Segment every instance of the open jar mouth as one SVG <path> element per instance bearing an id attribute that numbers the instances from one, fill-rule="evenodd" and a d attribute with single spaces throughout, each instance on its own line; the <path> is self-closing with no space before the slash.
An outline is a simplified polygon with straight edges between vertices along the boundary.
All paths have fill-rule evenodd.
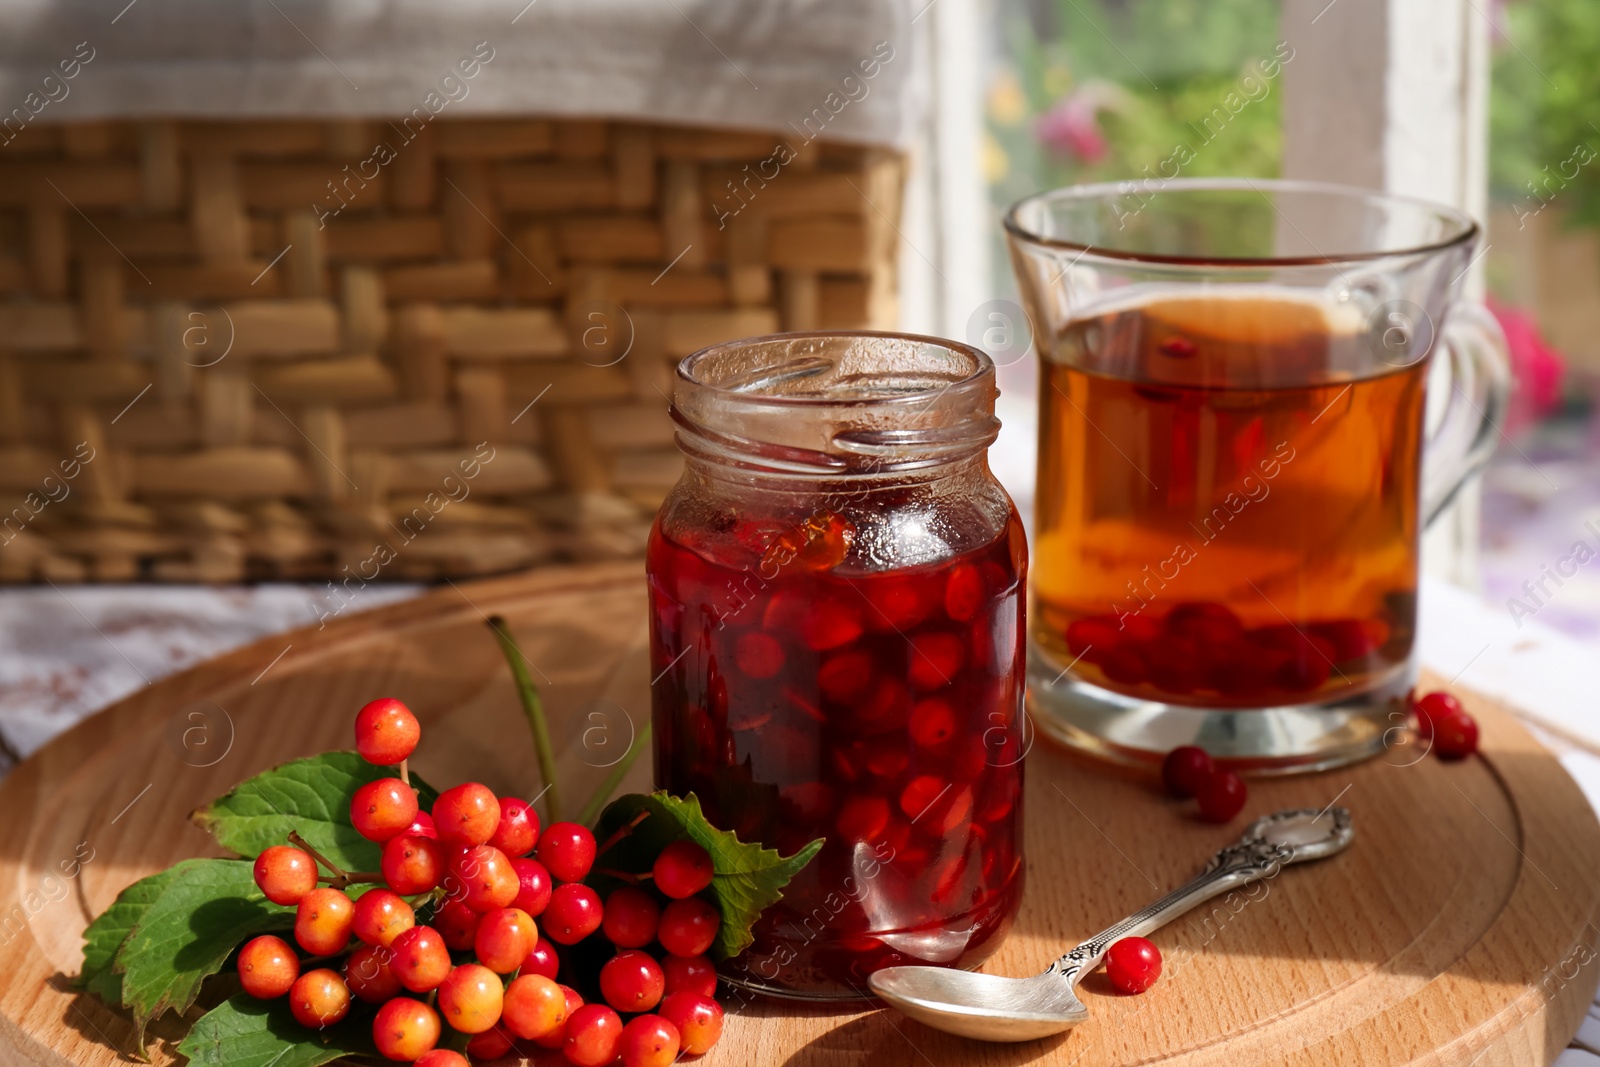
<path id="1" fill-rule="evenodd" d="M 993 413 L 996 394 L 994 364 L 976 347 L 930 336 L 874 331 L 812 331 L 769 335 L 725 343 L 697 351 L 679 362 L 671 409 L 681 447 L 688 456 L 769 473 L 838 477 L 867 476 L 943 465 L 978 454 L 997 438 L 1000 423 Z"/>

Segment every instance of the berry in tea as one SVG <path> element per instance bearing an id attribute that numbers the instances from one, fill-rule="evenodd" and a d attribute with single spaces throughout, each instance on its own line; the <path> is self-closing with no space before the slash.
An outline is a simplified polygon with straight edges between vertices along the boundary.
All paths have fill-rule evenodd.
<path id="1" fill-rule="evenodd" d="M 1243 297 L 1159 297 L 1073 323 L 1044 356 L 1032 640 L 1049 657 L 1089 681 L 1127 695 L 1202 706 L 1244 708 L 1353 696 L 1393 681 L 1404 668 L 1412 642 L 1419 529 L 1418 500 L 1425 362 L 1371 374 L 1372 353 L 1362 320 L 1278 290 L 1263 289 Z"/>

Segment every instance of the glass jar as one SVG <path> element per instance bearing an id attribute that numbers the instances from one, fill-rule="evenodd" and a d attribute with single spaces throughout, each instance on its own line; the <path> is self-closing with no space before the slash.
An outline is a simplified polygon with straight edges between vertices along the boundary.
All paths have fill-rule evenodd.
<path id="1" fill-rule="evenodd" d="M 712 823 L 789 855 L 817 837 L 827 842 L 757 925 L 753 946 L 721 968 L 734 985 L 795 997 L 850 1000 L 865 996 L 867 974 L 904 962 L 973 967 L 997 949 L 1020 903 L 1024 600 L 1027 543 L 1014 506 L 987 466 L 986 449 L 996 436 L 994 368 L 982 351 L 935 338 L 877 333 L 805 333 L 751 339 L 702 350 L 679 364 L 672 408 L 686 470 L 660 509 L 648 549 L 656 781 L 675 794 L 695 793 Z"/>

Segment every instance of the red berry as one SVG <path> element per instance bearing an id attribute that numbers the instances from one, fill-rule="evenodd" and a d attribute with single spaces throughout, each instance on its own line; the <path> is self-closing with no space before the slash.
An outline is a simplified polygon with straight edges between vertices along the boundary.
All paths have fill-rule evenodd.
<path id="1" fill-rule="evenodd" d="M 475 943 L 476 934 L 482 915 L 458 900 L 446 900 L 433 915 L 433 923 L 451 951 L 467 951 L 472 949 Z"/>
<path id="2" fill-rule="evenodd" d="M 712 905 L 698 898 L 671 901 L 663 911 L 659 923 L 657 937 L 663 949 L 671 954 L 681 956 L 695 956 L 705 954 L 714 943 L 720 924 L 720 916 Z"/>
<path id="3" fill-rule="evenodd" d="M 599 977 L 599 987 L 606 1002 L 623 1014 L 633 1014 L 650 1010 L 659 1003 L 664 991 L 664 976 L 660 965 L 646 953 L 634 950 L 619 952 L 602 966 Z"/>
<path id="4" fill-rule="evenodd" d="M 473 910 L 482 913 L 510 906 L 520 893 L 520 883 L 509 859 L 498 849 L 488 844 L 468 848 L 451 863 L 451 879 L 449 899 L 461 901 Z"/>
<path id="5" fill-rule="evenodd" d="M 660 959 L 664 975 L 664 992 L 669 997 L 680 992 L 694 993 L 708 998 L 714 996 L 717 977 L 715 969 L 707 957 L 702 955 L 686 957 L 668 954 Z"/>
<path id="6" fill-rule="evenodd" d="M 432 808 L 432 814 L 439 840 L 446 843 L 474 846 L 486 844 L 495 833 L 500 819 L 500 805 L 494 793 L 481 783 L 469 782 L 454 787 L 439 795 Z"/>
<path id="7" fill-rule="evenodd" d="M 550 979 L 537 975 L 520 975 L 505 988 L 503 1016 L 505 1025 L 517 1036 L 527 1040 L 537 1040 L 563 1028 L 567 1017 L 567 1000 L 563 988 Z"/>
<path id="8" fill-rule="evenodd" d="M 701 1055 L 709 1051 L 719 1040 L 723 1025 L 723 1010 L 710 996 L 689 992 L 678 992 L 667 995 L 659 1009 L 659 1014 L 673 1024 L 679 1032 L 682 1053 L 688 1055 Z"/>
<path id="9" fill-rule="evenodd" d="M 416 794 L 411 787 L 398 778 L 386 778 L 365 784 L 356 790 L 350 806 L 351 821 L 361 835 L 371 841 L 383 843 L 405 832 L 411 825 L 418 813 Z"/>
<path id="10" fill-rule="evenodd" d="M 500 819 L 494 833 L 487 843 L 499 849 L 509 857 L 522 857 L 532 851 L 538 839 L 540 824 L 537 814 L 528 802 L 517 798 L 504 797 L 499 799 Z"/>
<path id="11" fill-rule="evenodd" d="M 368 1003 L 381 1004 L 401 994 L 404 988 L 391 968 L 392 950 L 380 946 L 364 945 L 352 952 L 346 961 L 344 975 L 346 983 L 356 998 Z"/>
<path id="12" fill-rule="evenodd" d="M 764 679 L 774 677 L 784 667 L 785 657 L 782 645 L 768 634 L 757 632 L 750 632 L 739 637 L 735 643 L 735 662 L 741 672 L 751 678 Z"/>
<path id="13" fill-rule="evenodd" d="M 448 974 L 452 966 L 447 944 L 439 932 L 428 926 L 417 926 L 396 938 L 391 947 L 390 966 L 395 976 L 406 989 L 416 993 L 426 993 L 438 987 Z"/>
<path id="14" fill-rule="evenodd" d="M 555 945 L 541 936 L 522 964 L 520 970 L 521 974 L 536 974 L 555 980 L 558 976 L 560 963 Z"/>
<path id="15" fill-rule="evenodd" d="M 471 1067 L 470 1062 L 465 1056 L 453 1050 L 436 1048 L 424 1054 L 414 1062 L 414 1067 Z M 511 1050 L 511 1043 L 507 1040 L 505 1050 L 490 1058 L 497 1058 Z M 471 1043 L 468 1043 L 469 1052 L 473 1051 Z"/>
<path id="16" fill-rule="evenodd" d="M 302 1025 L 315 1030 L 339 1023 L 348 1014 L 351 1002 L 351 994 L 342 977 L 336 972 L 327 968 L 320 968 L 301 975 L 289 990 L 289 1004 L 292 1015 Z"/>
<path id="17" fill-rule="evenodd" d="M 568 1026 L 572 1017 L 584 1004 L 582 997 L 569 986 L 562 985 L 558 987 L 565 996 L 566 1021 L 544 1037 L 533 1039 L 536 1045 L 544 1049 L 554 1050 L 563 1048 Z"/>
<path id="18" fill-rule="evenodd" d="M 274 999 L 288 992 L 300 974 L 299 960 L 292 948 L 280 938 L 268 934 L 251 939 L 240 951 L 237 967 L 241 983 L 246 993 L 259 999 Z"/>
<path id="19" fill-rule="evenodd" d="M 1442 691 L 1434 691 L 1415 700 L 1412 706 L 1417 722 L 1417 729 L 1420 736 L 1426 738 L 1433 737 L 1436 722 L 1445 717 L 1464 714 L 1464 709 L 1459 700 L 1450 693 Z"/>
<path id="20" fill-rule="evenodd" d="M 964 563 L 952 568 L 946 583 L 944 602 L 946 612 L 953 621 L 967 622 L 973 619 L 982 603 L 984 591 L 982 577 L 977 567 Z"/>
<path id="21" fill-rule="evenodd" d="M 403 835 L 389 840 L 384 846 L 380 867 L 386 883 L 397 893 L 412 895 L 431 891 L 443 881 L 447 870 L 444 849 L 437 841 L 426 837 Z"/>
<path id="22" fill-rule="evenodd" d="M 470 1062 L 465 1056 L 453 1050 L 436 1048 L 424 1054 L 414 1062 L 414 1067 L 471 1067 Z M 511 1050 L 511 1044 L 508 1039 L 505 1049 L 493 1056 L 484 1058 L 498 1058 Z M 474 1051 L 470 1042 L 468 1048 L 470 1052 Z M 474 1053 L 482 1057 L 481 1051 Z"/>
<path id="23" fill-rule="evenodd" d="M 403 834 L 410 836 L 414 836 L 437 840 L 437 831 L 432 817 L 428 812 L 420 810 L 411 825 Z"/>
<path id="24" fill-rule="evenodd" d="M 1214 765 L 1210 756 L 1200 747 L 1186 745 L 1175 748 L 1168 753 L 1162 764 L 1162 778 L 1169 792 L 1176 797 L 1189 797 L 1197 794 L 1203 782 L 1214 773 Z"/>
<path id="25" fill-rule="evenodd" d="M 439 1013 L 453 1029 L 462 1033 L 473 1034 L 487 1031 L 500 1021 L 503 1006 L 504 982 L 499 976 L 483 965 L 470 963 L 455 967 L 438 988 L 437 1003 Z"/>
<path id="26" fill-rule="evenodd" d="M 277 905 L 292 906 L 298 904 L 305 895 L 316 888 L 318 873 L 316 864 L 308 853 L 290 846 L 271 846 L 259 854 L 253 868 L 255 882 L 267 898 Z"/>
<path id="27" fill-rule="evenodd" d="M 570 822 L 558 822 L 547 827 L 539 840 L 537 857 L 539 861 L 555 879 L 564 882 L 578 882 L 588 875 L 596 856 L 596 844 L 592 834 L 586 828 Z"/>
<path id="28" fill-rule="evenodd" d="M 355 720 L 355 737 L 357 750 L 368 762 L 382 766 L 396 765 L 409 758 L 420 739 L 420 725 L 412 712 L 401 701 L 391 698 L 384 698 L 370 702 L 359 710 Z"/>
<path id="29" fill-rule="evenodd" d="M 675 1025 L 658 1015 L 650 1014 L 633 1019 L 624 1026 L 620 1044 L 620 1050 L 623 1067 L 670 1067 L 678 1057 L 681 1037 Z"/>
<path id="30" fill-rule="evenodd" d="M 311 956 L 326 956 L 338 954 L 346 948 L 351 937 L 354 915 L 354 904 L 343 891 L 330 888 L 321 888 L 304 895 L 297 908 L 294 930 L 296 942 Z"/>
<path id="31" fill-rule="evenodd" d="M 617 1012 L 603 1005 L 585 1004 L 570 1015 L 566 1027 L 566 1036 L 562 1049 L 564 1057 L 575 1067 L 608 1067 L 618 1056 L 623 1026 Z"/>
<path id="32" fill-rule="evenodd" d="M 539 940 L 535 921 L 524 912 L 515 908 L 502 908 L 485 914 L 478 926 L 474 940 L 474 952 L 480 962 L 494 972 L 505 975 L 518 970 Z"/>
<path id="33" fill-rule="evenodd" d="M 653 864 L 652 875 L 656 888 L 670 898 L 681 899 L 695 895 L 711 884 L 714 873 L 711 857 L 703 847 L 690 840 L 677 840 L 665 846 Z"/>
<path id="34" fill-rule="evenodd" d="M 380 1054 L 389 1059 L 404 1062 L 414 1062 L 437 1045 L 441 1031 L 439 1015 L 427 1005 L 409 998 L 396 998 L 383 1005 L 378 1011 L 373 1023 L 374 1042 Z"/>
<path id="35" fill-rule="evenodd" d="M 964 664 L 966 645 L 959 635 L 940 632 L 923 632 L 911 636 L 907 666 L 909 680 L 914 688 L 925 691 L 939 688 L 952 683 Z"/>
<path id="36" fill-rule="evenodd" d="M 582 884 L 573 882 L 560 885 L 554 889 L 551 901 L 543 916 L 544 931 L 549 939 L 557 944 L 568 945 L 575 944 L 599 928 L 603 917 L 603 907 L 596 891 Z"/>
<path id="37" fill-rule="evenodd" d="M 506 1027 L 502 1016 L 502 1022 L 489 1030 L 471 1037 L 466 1046 L 467 1055 L 477 1062 L 497 1060 L 511 1053 L 515 1047 L 513 1039 Z"/>
<path id="38" fill-rule="evenodd" d="M 524 858 L 511 859 L 511 865 L 519 880 L 519 893 L 513 905 L 536 918 L 543 913 L 549 902 L 552 890 L 552 881 L 546 868 L 536 860 Z"/>
<path id="39" fill-rule="evenodd" d="M 1247 790 L 1245 784 L 1237 774 L 1228 770 L 1218 769 L 1200 784 L 1196 793 L 1201 818 L 1208 822 L 1225 823 L 1237 816 L 1244 806 L 1247 798 Z"/>
<path id="40" fill-rule="evenodd" d="M 949 741 L 957 734 L 957 724 L 955 712 L 947 701 L 936 697 L 920 700 L 913 708 L 909 725 L 909 733 L 914 744 L 921 749 L 935 749 Z"/>
<path id="41" fill-rule="evenodd" d="M 1148 990 L 1160 976 L 1162 965 L 1161 953 L 1153 943 L 1143 937 L 1128 937 L 1115 942 L 1109 949 L 1105 958 L 1107 976 L 1114 987 L 1124 993 L 1137 994 Z"/>
<path id="42" fill-rule="evenodd" d="M 1441 759 L 1456 760 L 1465 758 L 1477 750 L 1479 733 L 1478 726 L 1472 716 L 1464 712 L 1433 718 L 1433 748 Z"/>
<path id="43" fill-rule="evenodd" d="M 602 929 L 606 938 L 619 948 L 626 949 L 643 948 L 655 939 L 661 909 L 651 895 L 635 887 L 625 886 L 614 891 L 605 902 Z"/>
<path id="44" fill-rule="evenodd" d="M 364 894 L 355 904 L 352 930 L 355 936 L 368 945 L 390 946 L 396 937 L 415 926 L 414 911 L 407 901 L 392 891 L 385 889 L 373 889 Z"/>

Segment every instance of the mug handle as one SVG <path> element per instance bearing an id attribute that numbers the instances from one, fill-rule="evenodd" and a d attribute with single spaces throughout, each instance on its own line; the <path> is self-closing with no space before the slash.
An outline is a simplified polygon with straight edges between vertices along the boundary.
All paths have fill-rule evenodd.
<path id="1" fill-rule="evenodd" d="M 1484 466 L 1494 449 L 1506 413 L 1510 389 L 1509 352 L 1505 336 L 1494 316 L 1482 304 L 1462 302 L 1452 307 L 1442 332 L 1441 347 L 1449 362 L 1450 393 L 1439 426 L 1426 442 L 1422 474 L 1421 513 L 1424 527 L 1431 525 L 1452 501 L 1470 476 Z"/>

